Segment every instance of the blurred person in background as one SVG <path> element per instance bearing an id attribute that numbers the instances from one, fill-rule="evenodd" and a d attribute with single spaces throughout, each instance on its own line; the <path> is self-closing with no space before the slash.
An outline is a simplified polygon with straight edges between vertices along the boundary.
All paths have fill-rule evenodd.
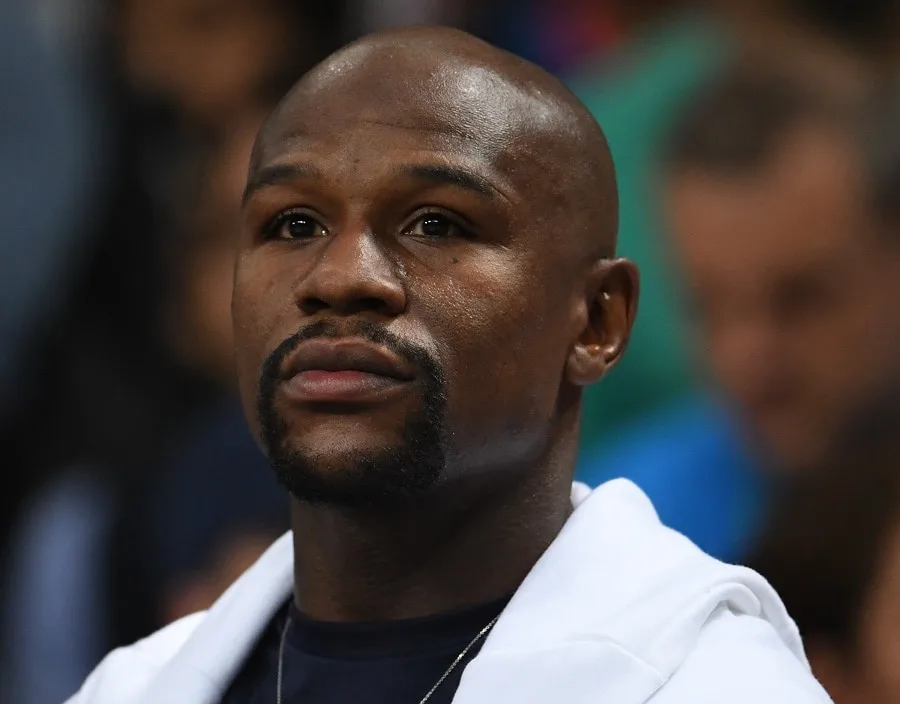
<path id="1" fill-rule="evenodd" d="M 120 541 L 120 570 L 132 585 L 127 594 L 143 590 L 153 610 L 156 629 L 186 614 L 207 608 L 235 578 L 287 529 L 287 503 L 247 428 L 236 393 L 228 396 L 184 428 L 174 452 L 152 477 L 133 509 L 127 539 Z M 170 340 L 179 357 L 230 382 L 234 372 L 231 296 L 236 244 L 240 228 L 240 206 L 252 147 L 259 127 L 274 105 L 266 103 L 237 116 L 203 163 L 205 167 L 196 189 L 186 193 L 179 206 L 181 226 L 175 228 L 172 239 L 185 249 L 181 272 L 175 279 L 177 294 L 170 312 Z M 208 498 L 198 507 L 195 498 L 204 492 Z"/>
<path id="2" fill-rule="evenodd" d="M 190 187 L 185 189 L 173 207 L 175 214 L 172 230 L 164 234 L 173 251 L 180 250 L 180 256 L 174 260 L 169 289 L 170 295 L 162 317 L 165 336 L 174 354 L 195 369 L 202 370 L 227 382 L 233 380 L 233 337 L 230 309 L 234 260 L 241 199 L 253 143 L 259 128 L 274 103 L 257 103 L 230 113 L 230 118 L 220 134 L 211 139 L 202 157 L 198 158 Z"/>
<path id="3" fill-rule="evenodd" d="M 117 0 L 108 6 L 95 67 L 106 115 L 103 146 L 97 158 L 104 168 L 98 183 L 103 199 L 93 214 L 79 257 L 69 257 L 67 274 L 55 314 L 29 349 L 28 364 L 22 366 L 22 400 L 0 427 L 0 436 L 15 458 L 16 472 L 27 478 L 32 493 L 53 482 L 60 469 L 77 464 L 108 467 L 116 476 L 139 475 L 157 460 L 182 421 L 219 395 L 218 383 L 177 358 L 169 341 L 169 281 L 174 258 L 162 233 L 171 228 L 177 195 L 183 187 L 181 169 L 225 134 L 233 118 L 276 95 L 318 57 L 317 48 L 336 40 L 338 15 L 324 7 L 289 2 L 165 2 Z M 53 442 L 42 442 L 36 435 L 37 428 L 52 428 Z M 235 65 L 247 71 L 217 75 L 215 67 Z M 289 37 L 307 37 L 287 50 Z M 150 38 L 143 32 L 148 26 L 156 33 Z"/>
<path id="4" fill-rule="evenodd" d="M 130 549 L 144 533 L 163 529 L 145 524 L 146 520 L 169 522 L 178 517 L 161 515 L 146 516 L 142 509 L 165 476 L 150 458 L 143 458 L 147 469 L 135 474 L 134 468 L 120 467 L 121 476 L 88 462 L 71 467 L 29 503 L 13 535 L 11 563 L 5 580 L 7 598 L 4 616 L 5 669 L 0 675 L 4 682 L 2 702 L 57 702 L 71 694 L 78 682 L 110 645 L 118 642 L 119 633 L 150 629 L 156 624 L 155 593 L 137 585 L 151 565 L 121 561 L 122 542 Z M 221 326 L 223 311 L 228 324 L 234 246 L 231 228 L 214 234 L 205 218 L 224 203 L 210 196 L 221 189 L 200 187 L 213 183 L 202 165 L 209 161 L 194 155 L 180 168 L 192 206 L 206 217 L 174 218 L 171 231 L 159 236 L 169 241 L 170 270 L 166 278 L 169 295 L 160 324 L 168 330 L 164 338 L 169 357 L 212 388 L 222 389 L 201 406 L 186 405 L 172 410 L 179 415 L 168 447 L 156 448 L 157 465 L 183 444 L 203 416 L 211 412 L 233 388 L 230 325 Z M 197 511 L 197 522 L 186 526 L 201 530 L 202 511 Z M 230 464 L 222 467 L 222 479 L 229 477 Z M 192 541 L 190 530 L 182 538 L 184 544 Z M 215 512 L 215 501 L 203 508 Z"/>
<path id="5" fill-rule="evenodd" d="M 4 581 L 8 595 L 3 622 L 4 665 L 0 697 L 19 704 L 50 704 L 67 697 L 104 651 L 114 644 L 139 637 L 159 626 L 158 595 L 135 587 L 134 563 L 121 559 L 129 541 L 146 533 L 128 507 L 141 507 L 140 496 L 149 495 L 160 463 L 173 457 L 233 393 L 228 318 L 232 250 L 215 237 L 212 219 L 223 198 L 191 186 L 203 174 L 205 153 L 245 157 L 246 137 L 231 139 L 231 133 L 253 131 L 263 102 L 275 98 L 316 56 L 316 48 L 335 40 L 334 11 L 292 3 L 246 4 L 219 12 L 205 3 L 128 2 L 115 3 L 117 13 L 106 17 L 113 38 L 103 67 L 112 119 L 106 145 L 113 155 L 105 175 L 105 215 L 95 221 L 82 260 L 73 261 L 69 294 L 43 337 L 33 347 L 25 399 L 1 430 L 14 459 L 9 468 L 31 484 L 31 498 L 20 511 Z M 177 37 L 163 53 L 152 51 L 130 12 L 157 28 L 170 26 Z M 207 209 L 188 226 L 178 199 L 192 188 Z M 215 65 L 253 63 L 245 77 L 214 76 Z M 234 178 L 226 185 L 218 169 L 210 188 L 235 193 Z M 274 47 L 253 48 L 259 41 L 284 45 L 291 39 L 291 52 L 274 53 Z M 278 32 L 263 37 L 261 28 L 276 25 Z M 219 550 L 218 538 L 209 538 L 209 551 Z M 191 231 L 192 238 L 175 238 L 175 231 Z M 165 45 L 165 30 L 154 38 Z"/>
<path id="6" fill-rule="evenodd" d="M 16 415 L 20 406 L 28 403 L 34 371 L 30 358 L 34 345 L 54 324 L 71 283 L 73 263 L 81 260 L 84 251 L 88 218 L 92 214 L 102 160 L 95 153 L 97 132 L 91 109 L 89 88 L 80 75 L 71 75 L 66 59 L 43 31 L 33 6 L 24 2 L 0 3 L 0 98 L 4 106 L 0 116 L 0 314 L 0 429 Z M 31 479 L 17 469 L 15 452 L 8 452 L 0 485 L 0 553 L 2 557 L 8 523 Z"/>
<path id="7" fill-rule="evenodd" d="M 786 46 L 836 44 L 872 68 L 890 71 L 896 68 L 899 56 L 897 41 L 900 34 L 900 7 L 895 0 L 864 0 L 848 3 L 837 0 L 711 0 L 709 4 L 726 18 L 739 40 L 751 50 L 775 44 Z M 805 60 L 803 56 L 795 54 L 794 59 L 802 64 Z"/>
<path id="8" fill-rule="evenodd" d="M 900 244 L 895 221 L 876 198 L 881 179 L 872 160 L 867 127 L 884 109 L 869 110 L 868 100 L 826 89 L 777 66 L 737 64 L 697 95 L 667 146 L 662 201 L 671 226 L 670 248 L 682 267 L 684 284 L 695 316 L 698 341 L 719 393 L 686 402 L 651 429 L 640 428 L 605 460 L 622 469 L 655 499 L 662 519 L 720 556 L 737 561 L 745 555 L 763 519 L 770 492 L 800 479 L 827 461 L 850 456 L 890 435 L 900 414 L 900 333 Z M 889 132 L 883 131 L 878 141 L 885 147 Z"/>
<path id="9" fill-rule="evenodd" d="M 667 155 L 663 202 L 670 218 L 673 250 L 680 262 L 702 349 L 714 378 L 735 406 L 743 425 L 778 470 L 796 475 L 819 465 L 828 457 L 856 450 L 865 433 L 878 431 L 887 412 L 900 404 L 900 314 L 900 239 L 887 228 L 876 209 L 863 130 L 867 116 L 785 76 L 740 68 L 696 103 L 674 136 Z"/>
<path id="10" fill-rule="evenodd" d="M 335 40 L 333 31 L 340 24 L 339 3 L 308 3 L 289 0 L 114 0 L 115 9 L 111 21 L 116 43 L 121 49 L 121 66 L 129 85 L 145 97 L 162 101 L 176 108 L 188 122 L 214 129 L 228 128 L 231 116 L 281 88 L 329 50 Z"/>
<path id="11" fill-rule="evenodd" d="M 667 138 L 694 91 L 716 76 L 722 66 L 746 56 L 749 64 L 764 56 L 838 92 L 851 92 L 864 82 L 891 69 L 890 47 L 896 46 L 895 2 L 875 0 L 858 4 L 780 0 L 768 2 L 715 0 L 707 2 L 626 2 L 601 4 L 609 25 L 618 27 L 590 58 L 564 70 L 567 81 L 605 127 L 618 169 L 621 203 L 621 245 L 623 253 L 638 263 L 646 274 L 642 294 L 642 315 L 636 326 L 628 357 L 604 385 L 587 394 L 580 478 L 593 485 L 616 475 L 615 463 L 606 461 L 607 454 L 621 455 L 619 435 L 631 436 L 681 414 L 688 425 L 695 413 L 689 400 L 700 385 L 693 361 L 689 321 L 684 300 L 678 294 L 679 272 L 664 246 L 664 215 L 646 203 L 656 201 L 657 164 Z M 553 30 L 554 23 L 546 21 L 532 30 L 538 38 Z M 547 1 L 549 13 L 556 5 Z"/>
<path id="12" fill-rule="evenodd" d="M 121 560 L 135 569 L 128 574 L 131 594 L 144 592 L 157 629 L 188 614 L 207 609 L 288 527 L 287 503 L 283 493 L 268 468 L 267 462 L 249 433 L 239 405 L 226 403 L 187 428 L 186 437 L 160 469 L 159 477 L 136 508 L 138 519 L 134 523 L 129 546 L 133 551 L 140 547 L 140 560 Z M 206 497 L 200 506 L 195 499 L 200 494 Z M 145 579 L 146 585 L 134 584 Z"/>
<path id="13" fill-rule="evenodd" d="M 72 68 L 81 50 L 63 51 L 56 35 L 42 24 L 36 5 L 24 2 L 0 2 L 0 152 L 0 442 L 4 442 L 3 472 L 0 476 L 0 576 L 8 573 L 9 532 L 24 497 L 34 485 L 34 477 L 18 454 L 23 447 L 2 432 L 31 402 L 34 384 L 42 369 L 31 359 L 36 345 L 52 330 L 64 308 L 77 266 L 85 256 L 90 217 L 94 214 L 101 170 L 106 165 L 97 138 L 100 131 L 90 86 L 82 73 Z M 11 694 L 4 670 L 4 655 L 21 644 L 0 635 L 0 700 Z M 88 532 L 94 530 L 91 516 L 74 516 Z M 6 584 L 0 583 L 0 603 L 7 604 Z M 79 640 L 83 634 L 76 627 L 69 633 Z M 48 693 L 38 681 L 39 697 Z M 58 628 L 66 632 L 69 622 L 62 622 Z M 67 555 L 59 555 L 63 571 Z M 47 443 L 46 435 L 35 443 Z"/>
<path id="14" fill-rule="evenodd" d="M 900 454 L 894 442 L 892 450 L 882 446 L 877 452 L 866 452 L 821 470 L 815 481 L 782 495 L 774 506 L 760 541 L 748 559 L 748 565 L 759 571 L 776 588 L 799 627 L 813 671 L 837 704 L 900 704 L 900 552 Z"/>

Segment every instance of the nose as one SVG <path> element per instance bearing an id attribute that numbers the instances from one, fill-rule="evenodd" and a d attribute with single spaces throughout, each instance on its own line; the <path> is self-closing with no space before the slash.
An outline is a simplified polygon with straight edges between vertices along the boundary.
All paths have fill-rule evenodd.
<path id="1" fill-rule="evenodd" d="M 369 312 L 388 317 L 397 316 L 405 310 L 407 301 L 405 286 L 398 273 L 398 267 L 369 228 L 357 227 L 332 235 L 308 273 L 298 284 L 295 295 L 298 308 L 306 315 L 312 315 L 323 310 L 329 310 L 342 315 Z"/>

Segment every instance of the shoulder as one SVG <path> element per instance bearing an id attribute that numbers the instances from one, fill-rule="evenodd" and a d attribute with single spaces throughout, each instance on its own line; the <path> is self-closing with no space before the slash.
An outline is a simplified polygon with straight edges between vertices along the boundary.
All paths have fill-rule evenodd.
<path id="1" fill-rule="evenodd" d="M 806 667 L 787 646 L 771 625 L 762 619 L 723 610 L 704 628 L 694 650 L 652 699 L 650 704 L 718 704 L 725 701 L 731 704 L 830 704 L 831 700 Z"/>
<path id="2" fill-rule="evenodd" d="M 102 661 L 88 678 L 80 690 L 66 704 L 129 704 L 142 694 L 154 677 L 182 646 L 206 614 L 198 613 L 179 620 L 130 646 L 120 648 L 112 652 Z"/>

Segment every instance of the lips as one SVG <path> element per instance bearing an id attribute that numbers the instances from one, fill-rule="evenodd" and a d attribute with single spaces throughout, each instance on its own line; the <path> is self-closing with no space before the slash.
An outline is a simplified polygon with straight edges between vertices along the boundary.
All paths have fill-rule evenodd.
<path id="1" fill-rule="evenodd" d="M 404 360 L 386 349 L 358 340 L 320 339 L 302 343 L 287 360 L 282 373 L 283 391 L 289 401 L 304 404 L 366 404 L 379 403 L 397 395 L 405 393 L 414 377 L 413 371 Z"/>
<path id="2" fill-rule="evenodd" d="M 298 346 L 285 363 L 282 378 L 287 380 L 306 372 L 354 372 L 383 377 L 400 381 L 410 381 L 414 379 L 414 374 L 410 366 L 400 357 L 381 347 L 357 340 L 318 339 L 305 342 Z"/>

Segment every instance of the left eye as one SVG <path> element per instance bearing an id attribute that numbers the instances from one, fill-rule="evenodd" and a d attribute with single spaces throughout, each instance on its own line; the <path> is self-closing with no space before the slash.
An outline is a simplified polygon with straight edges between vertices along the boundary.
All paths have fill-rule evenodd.
<path id="1" fill-rule="evenodd" d="M 463 236 L 466 234 L 465 230 L 449 218 L 439 214 L 428 214 L 417 219 L 408 230 L 408 234 L 418 237 L 429 239 L 445 239 Z"/>

